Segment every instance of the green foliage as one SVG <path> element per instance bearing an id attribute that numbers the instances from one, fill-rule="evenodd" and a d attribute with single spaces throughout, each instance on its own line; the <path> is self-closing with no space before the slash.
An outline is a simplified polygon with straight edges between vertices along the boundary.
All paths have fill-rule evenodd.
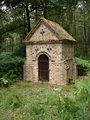
<path id="1" fill-rule="evenodd" d="M 83 77 L 84 79 L 82 81 L 81 76 L 79 80 L 76 80 L 75 85 L 67 86 L 62 86 L 64 87 L 54 85 L 40 84 L 36 84 L 38 83 L 33 84 L 32 82 L 25 82 L 21 81 L 16 83 L 9 87 L 9 89 L 5 88 L 1 88 L 0 91 L 0 119 L 3 120 L 45 120 L 90 120 L 90 73 L 89 76 L 85 76 Z"/>
<path id="2" fill-rule="evenodd" d="M 58 98 L 55 93 L 49 94 L 50 93 L 46 94 L 45 99 L 45 104 L 52 106 L 55 105 L 58 100 Z"/>
<path id="3" fill-rule="evenodd" d="M 13 80 L 16 79 L 14 80 L 18 79 L 21 80 L 23 76 L 23 69 L 24 59 L 19 57 L 14 56 L 9 53 L 4 53 L 0 55 L 0 83 L 1 83 L 5 84 L 9 82 L 9 79 Z"/>
<path id="4" fill-rule="evenodd" d="M 86 82 L 85 82 L 82 80 L 81 80 L 75 83 L 75 87 L 78 89 L 77 94 L 77 95 L 76 99 L 85 103 L 86 103 L 86 100 L 89 105 L 90 100 L 90 83 L 89 81 L 87 85 Z"/>
<path id="5" fill-rule="evenodd" d="M 9 76 L 8 75 L 4 75 L 1 79 L 0 77 L 0 86 L 5 87 L 9 87 L 10 85 L 10 81 L 11 83 Z"/>
<path id="6" fill-rule="evenodd" d="M 19 108 L 22 104 L 23 100 L 21 95 L 16 93 L 14 93 L 9 96 L 8 97 L 0 106 L 3 108 L 12 107 L 10 108 L 16 109 L 14 108 Z"/>
<path id="7" fill-rule="evenodd" d="M 36 103 L 32 105 L 31 104 L 30 115 L 36 115 L 34 116 L 39 115 L 40 115 L 44 113 L 44 108 L 37 103 Z"/>
<path id="8" fill-rule="evenodd" d="M 86 60 L 84 60 L 80 58 L 76 58 L 77 67 L 78 71 L 78 75 L 83 76 L 81 75 L 86 75 L 87 73 L 88 70 L 89 72 L 90 68 L 90 62 Z"/>
<path id="9" fill-rule="evenodd" d="M 14 51 L 13 55 L 23 57 L 25 57 L 26 49 L 25 50 L 25 45 L 20 45 L 22 46 L 16 47 L 15 53 Z"/>
<path id="10" fill-rule="evenodd" d="M 12 52 L 12 47 L 16 48 L 18 41 L 21 45 L 23 43 L 19 42 L 22 41 L 25 37 L 27 33 L 27 28 L 31 26 L 32 26 L 32 22 L 35 23 L 39 18 L 43 16 L 49 19 L 58 23 L 64 27 L 77 41 L 76 48 L 75 52 L 76 56 L 90 56 L 90 43 L 89 41 L 90 37 L 89 33 L 90 25 L 90 15 L 89 13 L 90 9 L 89 4 L 89 0 L 84 0 L 75 0 L 35 0 L 1 0 L 3 4 L 1 4 L 0 9 L 0 46 L 2 46 L 2 47 L 1 51 L 9 51 Z M 15 36 L 12 37 L 12 39 L 8 36 L 11 34 L 12 34 L 15 33 L 18 35 L 19 35 L 19 39 L 15 38 Z M 29 16 L 30 15 L 28 20 L 27 12 L 25 12 L 27 9 L 28 7 Z M 9 49 L 10 50 L 7 50 L 7 46 L 6 48 L 5 45 L 6 43 Z M 10 44 L 11 41 L 13 41 L 13 44 Z M 84 17 L 88 19 L 86 19 L 84 21 Z M 85 5 L 83 5 L 83 3 L 84 1 Z M 83 6 L 83 10 L 82 7 L 82 5 Z M 30 24 L 27 23 L 30 22 Z M 88 41 L 87 42 L 87 43 L 84 42 Z M 87 48 L 86 49 L 86 50 L 83 49 Z M 6 9 L 5 7 L 6 5 Z M 83 24 L 84 23 L 86 24 Z M 4 48 L 6 49 L 3 49 Z"/>
<path id="11" fill-rule="evenodd" d="M 73 120 L 78 117 L 79 113 L 78 115 L 79 107 L 74 101 L 71 101 L 73 100 L 68 97 L 63 97 L 65 98 L 60 99 L 58 103 L 57 110 L 58 108 L 58 112 L 59 114 L 61 119 L 64 120 Z"/>
<path id="12" fill-rule="evenodd" d="M 85 120 L 89 120 L 89 116 L 90 117 L 88 113 L 88 108 L 90 104 L 90 81 L 87 85 L 84 81 L 79 81 L 81 82 L 77 82 L 75 85 L 75 86 L 77 89 L 76 93 L 75 91 L 75 97 L 74 94 L 72 100 L 69 96 L 65 97 L 61 97 L 63 98 L 59 99 L 57 109 L 61 120 L 73 120 L 77 119 L 78 120 L 83 120 L 81 119 Z"/>

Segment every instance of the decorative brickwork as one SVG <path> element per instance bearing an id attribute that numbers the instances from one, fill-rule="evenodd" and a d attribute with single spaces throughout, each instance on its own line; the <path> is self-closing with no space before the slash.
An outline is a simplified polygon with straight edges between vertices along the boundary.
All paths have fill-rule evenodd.
<path id="1" fill-rule="evenodd" d="M 72 40 L 65 40 L 64 43 L 62 39 L 61 41 L 49 24 L 48 26 L 46 20 L 47 19 L 41 19 L 34 28 L 29 34 L 26 38 L 25 40 L 26 46 L 26 59 L 25 63 L 23 67 L 24 71 L 23 76 L 24 76 L 24 80 L 28 81 L 37 82 L 39 81 L 39 76 L 38 72 L 39 70 L 38 63 L 38 59 L 40 55 L 46 55 L 48 57 L 49 61 L 49 83 L 54 84 L 60 85 L 64 85 L 68 83 L 69 79 L 75 79 L 76 77 L 76 64 L 74 58 L 74 39 Z M 41 75 L 43 78 L 43 74 L 46 75 L 43 73 L 41 71 Z M 58 33 L 61 34 L 63 33 Z M 43 63 L 42 66 L 44 63 L 43 61 Z M 67 41 L 69 42 L 66 42 Z"/>

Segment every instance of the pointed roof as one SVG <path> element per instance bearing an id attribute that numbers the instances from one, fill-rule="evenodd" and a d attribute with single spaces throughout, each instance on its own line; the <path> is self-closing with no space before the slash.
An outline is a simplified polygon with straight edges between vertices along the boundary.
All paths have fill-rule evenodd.
<path id="1" fill-rule="evenodd" d="M 46 24 L 48 28 L 52 30 L 54 34 L 58 37 L 59 41 L 64 41 L 64 40 L 76 42 L 76 41 L 68 32 L 63 29 L 64 28 L 59 25 L 59 24 L 52 21 L 48 20 L 44 18 L 41 18 L 36 24 L 34 28 L 29 32 L 25 39 L 25 43 L 29 43 L 30 41 L 30 39 L 37 29 L 42 23 Z"/>

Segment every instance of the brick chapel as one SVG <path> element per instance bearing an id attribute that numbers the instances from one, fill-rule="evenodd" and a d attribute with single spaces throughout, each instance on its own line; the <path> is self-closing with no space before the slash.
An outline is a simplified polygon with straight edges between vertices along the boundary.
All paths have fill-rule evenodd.
<path id="1" fill-rule="evenodd" d="M 24 80 L 28 81 L 37 82 L 41 81 L 42 82 L 47 82 L 52 84 L 63 85 L 68 84 L 69 81 L 75 79 L 77 74 L 76 65 L 74 57 L 74 48 L 76 41 L 73 37 L 66 32 L 60 25 L 54 22 L 48 20 L 44 18 L 41 18 L 37 23 L 35 26 L 26 37 L 25 39 L 26 49 L 26 59 L 25 63 L 23 67 L 23 74 Z"/>

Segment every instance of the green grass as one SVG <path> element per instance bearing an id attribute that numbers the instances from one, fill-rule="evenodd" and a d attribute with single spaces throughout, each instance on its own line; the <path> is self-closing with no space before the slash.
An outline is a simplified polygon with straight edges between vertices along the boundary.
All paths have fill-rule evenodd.
<path id="1" fill-rule="evenodd" d="M 75 85 L 62 86 L 52 85 L 46 84 L 48 83 L 43 84 L 28 82 L 22 82 L 24 81 L 17 82 L 12 85 L 8 88 L 0 88 L 0 120 L 56 120 L 89 120 L 90 118 L 89 114 L 90 112 L 90 105 L 89 107 L 90 99 L 90 85 L 90 74 L 87 76 L 86 76 L 79 78 L 76 81 Z M 84 87 L 85 89 L 85 90 L 83 89 Z M 88 86 L 89 88 L 86 87 Z"/>

